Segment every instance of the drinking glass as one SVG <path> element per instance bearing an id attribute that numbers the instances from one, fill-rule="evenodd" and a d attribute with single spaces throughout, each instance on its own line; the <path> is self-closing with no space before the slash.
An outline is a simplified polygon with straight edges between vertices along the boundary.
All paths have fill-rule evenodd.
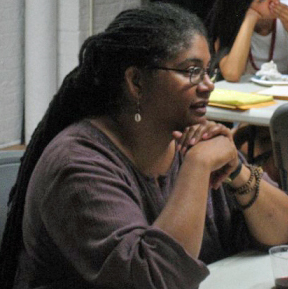
<path id="1" fill-rule="evenodd" d="M 278 245 L 280 246 L 275 246 L 269 249 L 270 258 L 274 277 L 275 285 L 277 289 L 288 289 L 288 245 Z"/>

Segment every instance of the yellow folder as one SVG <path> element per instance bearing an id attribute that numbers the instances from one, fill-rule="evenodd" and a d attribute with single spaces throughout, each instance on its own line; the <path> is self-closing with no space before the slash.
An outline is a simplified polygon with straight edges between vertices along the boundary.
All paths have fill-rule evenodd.
<path id="1" fill-rule="evenodd" d="M 272 95 L 261 95 L 252 93 L 248 93 L 225 89 L 215 89 L 210 95 L 209 101 L 209 105 L 224 108 L 240 110 L 246 110 L 251 108 L 255 108 L 272 105 L 276 103 L 274 100 Z"/>

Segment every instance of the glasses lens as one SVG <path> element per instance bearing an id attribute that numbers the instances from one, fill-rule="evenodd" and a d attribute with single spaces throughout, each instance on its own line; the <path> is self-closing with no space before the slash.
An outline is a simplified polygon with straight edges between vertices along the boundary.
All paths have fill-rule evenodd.
<path id="1" fill-rule="evenodd" d="M 204 72 L 203 68 L 197 67 L 193 67 L 195 68 L 191 69 L 190 74 L 190 80 L 192 84 L 198 84 L 203 80 Z"/>
<path id="2" fill-rule="evenodd" d="M 215 82 L 217 77 L 218 72 L 218 68 L 210 70 L 210 68 L 204 69 L 206 68 L 195 67 L 191 70 L 190 75 L 190 80 L 192 84 L 198 84 L 203 81 L 205 73 L 208 75 L 212 82 Z"/>

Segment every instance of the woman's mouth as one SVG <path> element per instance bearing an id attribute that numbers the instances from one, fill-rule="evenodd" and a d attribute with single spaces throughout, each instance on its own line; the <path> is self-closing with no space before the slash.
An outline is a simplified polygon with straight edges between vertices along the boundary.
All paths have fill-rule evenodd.
<path id="1" fill-rule="evenodd" d="M 207 102 L 199 102 L 199 103 L 191 105 L 191 107 L 190 108 L 195 112 L 199 114 L 206 114 L 207 108 L 206 110 L 207 104 Z"/>

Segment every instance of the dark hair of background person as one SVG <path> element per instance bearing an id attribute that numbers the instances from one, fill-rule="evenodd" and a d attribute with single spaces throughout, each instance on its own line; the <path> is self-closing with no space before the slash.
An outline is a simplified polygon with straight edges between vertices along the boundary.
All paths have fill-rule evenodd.
<path id="1" fill-rule="evenodd" d="M 136 111 L 136 104 L 129 104 L 122 91 L 125 71 L 129 66 L 135 66 L 141 69 L 159 65 L 169 59 L 173 59 L 183 48 L 188 48 L 195 34 L 207 37 L 205 27 L 198 17 L 184 10 L 169 4 L 155 3 L 140 8 L 128 10 L 120 13 L 104 32 L 90 37 L 84 42 L 79 54 L 79 65 L 66 76 L 59 90 L 53 98 L 45 114 L 33 134 L 22 159 L 16 182 L 10 193 L 9 202 L 9 212 L 2 240 L 0 255 L 0 289 L 12 288 L 17 267 L 18 257 L 23 245 L 22 232 L 22 222 L 26 192 L 30 177 L 37 162 L 46 146 L 58 133 L 71 124 L 85 118 L 93 116 L 110 115 L 114 120 L 126 105 L 135 105 Z"/>
<path id="2" fill-rule="evenodd" d="M 209 42 L 211 43 L 211 53 L 213 56 L 213 61 L 212 68 L 217 67 L 221 58 L 229 52 L 232 47 L 241 25 L 244 19 L 245 15 L 253 0 L 216 0 L 212 8 L 208 14 L 205 20 L 205 26 L 207 27 L 208 33 Z M 214 44 L 218 37 L 220 41 L 219 51 L 215 54 L 214 48 Z"/>
<path id="3" fill-rule="evenodd" d="M 194 13 L 203 21 L 205 20 L 215 1 L 216 0 L 149 0 L 152 2 L 164 2 L 169 3 L 176 4 L 185 9 L 187 9 L 191 12 Z"/>

